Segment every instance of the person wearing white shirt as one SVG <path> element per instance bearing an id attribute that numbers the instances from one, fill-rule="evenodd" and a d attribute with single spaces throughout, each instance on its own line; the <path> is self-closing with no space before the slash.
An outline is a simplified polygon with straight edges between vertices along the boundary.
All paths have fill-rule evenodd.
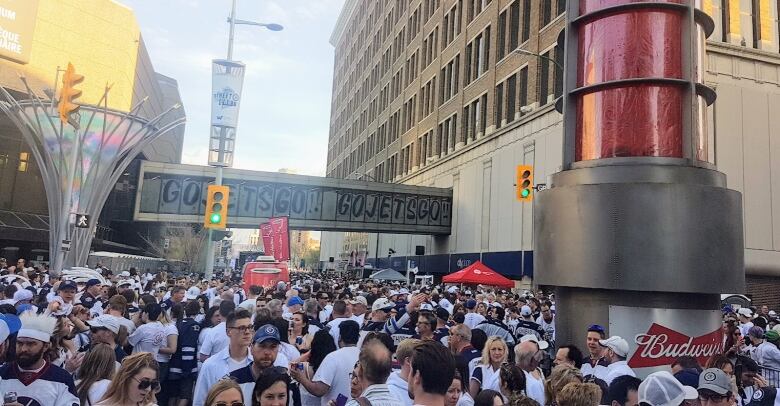
<path id="1" fill-rule="evenodd" d="M 741 332 L 743 337 L 747 337 L 749 333 L 750 328 L 754 326 L 752 322 L 753 313 L 750 308 L 743 307 L 738 310 L 739 324 L 739 328 Z"/>
<path id="2" fill-rule="evenodd" d="M 468 326 L 469 328 L 474 329 L 477 325 L 486 320 L 485 317 L 476 312 L 477 301 L 473 299 L 468 299 L 463 306 L 467 309 L 467 313 L 464 318 L 464 324 Z"/>
<path id="3" fill-rule="evenodd" d="M 200 361 L 205 361 L 209 357 L 222 351 L 229 345 L 226 322 L 224 321 L 211 328 L 204 338 L 199 353 L 199 357 Z M 219 312 L 223 320 L 226 320 L 229 314 L 234 311 L 235 305 L 230 301 L 222 301 L 219 306 Z M 251 319 L 251 313 L 247 312 L 249 314 Z"/>
<path id="4" fill-rule="evenodd" d="M 637 376 L 632 369 L 627 365 L 627 358 L 629 350 L 629 346 L 626 340 L 618 336 L 614 336 L 603 340 L 599 340 L 599 344 L 606 349 L 605 359 L 609 362 L 605 375 L 603 379 L 608 385 L 616 378 L 620 376 L 627 375 L 634 377 Z"/>
<path id="5" fill-rule="evenodd" d="M 329 320 L 333 310 L 333 306 L 329 304 L 329 295 L 321 291 L 317 299 L 321 309 L 318 316 L 321 323 L 326 324 Z"/>
<path id="6" fill-rule="evenodd" d="M 326 324 L 330 328 L 329 332 L 334 339 L 334 342 L 338 348 L 339 346 L 340 335 L 339 325 L 343 322 L 351 319 L 351 313 L 350 315 L 346 302 L 342 300 L 338 300 L 334 302 L 333 309 L 333 320 L 332 320 Z"/>
<path id="7" fill-rule="evenodd" d="M 521 343 L 515 346 L 515 361 L 519 367 L 523 370 L 526 380 L 526 396 L 536 401 L 541 405 L 545 405 L 544 376 L 539 365 L 544 356 L 540 351 L 540 346 L 538 341 L 530 338 L 525 340 L 521 339 Z"/>
<path id="8" fill-rule="evenodd" d="M 350 392 L 350 373 L 353 369 L 358 359 L 360 351 L 356 346 L 359 339 L 360 328 L 354 320 L 345 320 L 339 324 L 340 334 L 340 349 L 327 355 L 311 379 L 302 371 L 295 368 L 290 370 L 293 377 L 312 395 L 320 397 L 321 406 L 328 406 L 328 402 L 336 399 L 340 394 L 349 398 Z"/>
<path id="9" fill-rule="evenodd" d="M 193 406 L 204 406 L 209 388 L 232 371 L 242 368 L 251 363 L 253 359 L 250 348 L 253 338 L 253 331 L 250 313 L 242 309 L 229 313 L 225 323 L 229 343 L 228 347 L 208 358 L 203 364 L 199 372 L 194 392 L 193 401 Z"/>

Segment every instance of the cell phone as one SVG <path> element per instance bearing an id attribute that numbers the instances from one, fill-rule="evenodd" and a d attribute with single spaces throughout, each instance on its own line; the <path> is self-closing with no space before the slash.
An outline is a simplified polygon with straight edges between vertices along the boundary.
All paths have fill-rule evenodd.
<path id="1" fill-rule="evenodd" d="M 296 336 L 296 338 L 295 342 L 298 346 L 299 345 L 303 344 L 303 337 L 301 336 Z"/>
<path id="2" fill-rule="evenodd" d="M 336 399 L 336 406 L 345 406 L 345 405 L 348 400 L 348 399 L 345 395 L 341 394 L 339 394 Z"/>
<path id="3" fill-rule="evenodd" d="M 303 371 L 304 369 L 304 364 L 302 363 L 296 363 L 295 366 L 295 368 L 299 370 L 299 371 Z"/>
<path id="4" fill-rule="evenodd" d="M 4 403 L 16 403 L 17 401 L 17 393 L 13 391 L 10 391 L 5 393 L 4 398 Z"/>

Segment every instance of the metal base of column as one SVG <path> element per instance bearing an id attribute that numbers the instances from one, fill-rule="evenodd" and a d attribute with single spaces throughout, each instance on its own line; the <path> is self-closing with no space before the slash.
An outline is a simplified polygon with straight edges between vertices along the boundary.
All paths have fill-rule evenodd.
<path id="1" fill-rule="evenodd" d="M 588 325 L 599 324 L 607 328 L 609 334 L 618 334 L 628 341 L 633 354 L 640 346 L 640 337 L 647 336 L 650 328 L 671 329 L 682 334 L 675 337 L 700 337 L 719 329 L 719 295 L 725 288 L 735 293 L 744 291 L 744 250 L 741 194 L 725 187 L 725 175 L 712 169 L 680 165 L 679 160 L 648 159 L 644 160 L 616 160 L 600 165 L 592 163 L 552 175 L 549 189 L 539 192 L 534 199 L 534 236 L 535 284 L 556 287 L 556 344 L 574 343 L 584 350 Z M 634 361 L 635 365 L 655 365 L 650 357 Z"/>

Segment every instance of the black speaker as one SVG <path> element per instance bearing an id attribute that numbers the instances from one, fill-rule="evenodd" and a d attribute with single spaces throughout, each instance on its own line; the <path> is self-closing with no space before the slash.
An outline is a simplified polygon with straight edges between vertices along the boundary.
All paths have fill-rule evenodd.
<path id="1" fill-rule="evenodd" d="M 329 262 L 332 263 L 335 261 L 334 257 L 329 257 Z"/>
<path id="2" fill-rule="evenodd" d="M 425 246 L 423 246 L 417 245 L 415 248 L 415 255 L 418 256 L 424 256 L 425 254 Z"/>

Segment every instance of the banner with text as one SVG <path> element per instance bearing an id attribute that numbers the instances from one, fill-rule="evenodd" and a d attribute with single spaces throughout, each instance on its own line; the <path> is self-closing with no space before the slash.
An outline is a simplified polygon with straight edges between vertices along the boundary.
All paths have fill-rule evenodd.
<path id="1" fill-rule="evenodd" d="M 686 355 L 696 358 L 703 366 L 711 356 L 722 352 L 721 312 L 716 310 L 667 309 L 614 306 L 609 307 L 610 335 L 622 336 L 629 344 L 628 365 L 642 377 L 659 370 L 666 370 L 678 357 Z"/>
<path id="2" fill-rule="evenodd" d="M 272 230 L 272 238 L 274 249 L 274 256 L 277 261 L 290 261 L 289 232 L 289 223 L 287 217 L 281 217 L 279 218 L 271 218 L 269 222 Z"/>
<path id="3" fill-rule="evenodd" d="M 11 60 L 25 64 L 29 62 L 30 55 L 37 17 L 38 6 L 39 0 L 0 0 L 0 56 Z"/>
<path id="4" fill-rule="evenodd" d="M 240 103 L 245 69 L 245 65 L 240 62 L 224 60 L 212 60 L 212 92 L 211 125 L 216 126 L 229 127 L 236 128 L 237 126 Z"/>
<path id="5" fill-rule="evenodd" d="M 266 256 L 272 256 L 276 257 L 274 250 L 273 237 L 273 233 L 272 228 L 270 223 L 262 223 L 260 226 L 260 233 L 262 238 L 263 244 L 263 251 Z"/>

